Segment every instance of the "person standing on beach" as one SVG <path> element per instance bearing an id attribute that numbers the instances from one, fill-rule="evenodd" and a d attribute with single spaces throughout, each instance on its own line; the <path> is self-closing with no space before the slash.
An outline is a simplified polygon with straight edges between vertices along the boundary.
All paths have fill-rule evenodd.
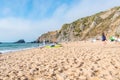
<path id="1" fill-rule="evenodd" d="M 104 31 L 102 34 L 102 40 L 104 43 L 105 45 L 106 43 L 106 37 Z"/>
<path id="2" fill-rule="evenodd" d="M 43 46 L 45 46 L 46 42 L 45 44 L 45 40 L 43 40 Z"/>

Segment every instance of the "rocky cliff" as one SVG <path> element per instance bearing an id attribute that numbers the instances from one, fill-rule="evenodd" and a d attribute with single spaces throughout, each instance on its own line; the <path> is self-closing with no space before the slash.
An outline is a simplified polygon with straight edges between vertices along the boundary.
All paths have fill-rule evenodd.
<path id="1" fill-rule="evenodd" d="M 64 24 L 60 30 L 59 31 L 49 32 L 44 34 L 37 39 L 37 41 L 41 42 L 42 40 L 57 41 L 61 42 L 64 41 L 74 41 L 87 39 L 94 38 L 99 38 L 99 37 L 103 31 L 104 32 L 105 32 L 107 36 L 108 37 L 112 35 L 119 36 L 120 34 L 120 7 L 117 7 L 110 9 L 106 11 L 98 13 L 94 15 L 85 17 L 77 20 L 69 24 Z"/>
<path id="2" fill-rule="evenodd" d="M 40 43 L 44 41 L 49 42 L 56 42 L 57 40 L 59 31 L 52 31 L 41 35 L 37 40 L 38 43 Z"/>

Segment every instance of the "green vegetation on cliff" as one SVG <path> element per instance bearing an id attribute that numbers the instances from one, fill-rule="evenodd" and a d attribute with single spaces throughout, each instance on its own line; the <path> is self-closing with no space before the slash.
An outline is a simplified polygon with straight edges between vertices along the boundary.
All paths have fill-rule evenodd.
<path id="1" fill-rule="evenodd" d="M 55 33 L 54 32 L 54 36 L 53 33 L 51 33 L 43 34 L 38 40 L 40 41 L 43 37 L 52 41 L 52 39 L 56 40 L 57 41 L 74 41 L 87 39 L 96 37 L 100 36 L 102 32 L 105 32 L 107 35 L 108 38 L 110 35 L 114 35 L 116 34 L 116 30 L 120 25 L 119 20 L 120 22 L 120 7 L 116 7 L 114 8 L 113 8 L 109 10 L 95 14 L 95 15 L 85 17 L 77 20 L 69 24 L 64 24 L 60 30 Z M 120 35 L 120 34 L 118 34 L 120 31 L 117 30 L 117 35 Z M 52 36 L 52 37 L 49 36 L 53 35 Z"/>

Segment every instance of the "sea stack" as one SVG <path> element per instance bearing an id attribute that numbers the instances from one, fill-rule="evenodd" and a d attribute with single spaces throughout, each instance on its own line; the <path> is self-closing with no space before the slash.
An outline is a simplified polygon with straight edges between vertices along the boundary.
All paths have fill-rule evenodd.
<path id="1" fill-rule="evenodd" d="M 23 39 L 21 39 L 16 42 L 14 43 L 25 43 L 25 40 Z"/>

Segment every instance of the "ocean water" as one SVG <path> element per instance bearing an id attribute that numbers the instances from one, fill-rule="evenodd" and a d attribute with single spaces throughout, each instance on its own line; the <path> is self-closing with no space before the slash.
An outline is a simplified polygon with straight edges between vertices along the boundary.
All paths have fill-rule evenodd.
<path id="1" fill-rule="evenodd" d="M 43 44 L 37 43 L 4 43 L 0 44 L 0 52 L 3 53 L 11 52 L 16 51 L 28 49 L 32 48 L 41 47 L 43 46 Z"/>

